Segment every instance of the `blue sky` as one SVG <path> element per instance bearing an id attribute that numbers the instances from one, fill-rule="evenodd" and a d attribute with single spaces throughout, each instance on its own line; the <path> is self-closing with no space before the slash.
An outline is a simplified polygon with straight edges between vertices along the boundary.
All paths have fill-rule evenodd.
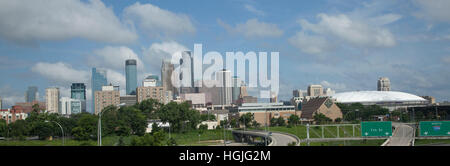
<path id="1" fill-rule="evenodd" d="M 187 49 L 192 50 L 195 43 L 203 43 L 203 52 L 217 51 L 223 54 L 228 51 L 275 51 L 280 52 L 280 90 L 279 99 L 287 100 L 291 97 L 293 89 L 306 89 L 308 84 L 320 84 L 340 92 L 356 90 L 376 90 L 376 80 L 383 75 L 390 78 L 393 90 L 437 97 L 438 101 L 450 100 L 449 76 L 450 54 L 450 1 L 442 0 L 380 0 L 372 1 L 350 0 L 323 0 L 311 1 L 285 0 L 281 1 L 261 0 L 236 0 L 220 1 L 198 0 L 189 1 L 169 0 L 127 1 L 73 0 L 27 1 L 0 1 L 0 76 L 0 94 L 6 107 L 24 100 L 24 93 L 28 86 L 38 86 L 42 101 L 45 88 L 52 86 L 60 87 L 62 96 L 69 96 L 70 82 L 85 82 L 90 89 L 90 71 L 92 67 L 100 67 L 108 69 L 108 81 L 125 88 L 123 60 L 129 58 L 136 58 L 140 60 L 139 80 L 149 74 L 159 74 L 161 59 L 176 51 Z"/>

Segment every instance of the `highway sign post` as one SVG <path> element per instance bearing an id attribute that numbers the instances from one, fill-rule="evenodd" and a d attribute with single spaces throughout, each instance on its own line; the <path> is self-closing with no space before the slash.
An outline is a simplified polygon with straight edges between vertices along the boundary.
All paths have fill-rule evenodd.
<path id="1" fill-rule="evenodd" d="M 450 121 L 423 121 L 419 122 L 419 132 L 420 136 L 450 136 Z"/>
<path id="2" fill-rule="evenodd" d="M 392 122 L 390 121 L 375 121 L 373 122 L 361 122 L 361 137 L 387 137 L 392 136 Z"/>

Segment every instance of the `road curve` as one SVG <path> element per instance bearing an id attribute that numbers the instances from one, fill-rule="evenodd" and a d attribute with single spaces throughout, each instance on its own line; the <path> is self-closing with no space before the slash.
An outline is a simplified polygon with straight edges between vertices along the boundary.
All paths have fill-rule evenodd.
<path id="1" fill-rule="evenodd" d="M 270 137 L 272 141 L 272 143 L 268 146 L 287 146 L 289 143 L 294 142 L 298 142 L 297 138 L 291 135 L 277 132 L 272 132 L 271 136 Z M 251 131 L 249 132 L 262 134 L 264 135 L 267 135 L 268 132 L 262 131 Z"/>
<path id="2" fill-rule="evenodd" d="M 390 139 L 386 146 L 411 146 L 411 143 L 414 138 L 414 128 L 408 125 L 404 124 L 399 124 L 394 126 L 396 126 L 395 132 L 394 130 L 393 136 Z"/>
<path id="3" fill-rule="evenodd" d="M 272 140 L 276 142 L 273 142 L 272 146 L 286 146 L 290 143 L 294 142 L 298 142 L 297 138 L 294 137 L 290 135 L 279 133 L 272 133 Z"/>

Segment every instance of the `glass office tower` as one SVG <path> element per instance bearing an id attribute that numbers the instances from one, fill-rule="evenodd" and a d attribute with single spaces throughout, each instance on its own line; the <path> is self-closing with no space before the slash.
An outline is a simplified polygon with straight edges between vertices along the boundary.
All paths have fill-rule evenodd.
<path id="1" fill-rule="evenodd" d="M 30 86 L 26 92 L 26 94 L 25 99 L 26 97 L 26 102 L 32 102 L 37 100 L 38 92 L 38 88 L 35 86 Z"/>
<path id="2" fill-rule="evenodd" d="M 126 94 L 129 95 L 136 95 L 137 81 L 137 69 L 136 65 L 137 63 L 135 59 L 128 59 L 125 64 L 126 84 Z"/>
<path id="3" fill-rule="evenodd" d="M 96 91 L 100 91 L 102 90 L 102 86 L 106 86 L 107 84 L 107 71 L 103 69 L 92 68 L 92 76 L 91 80 L 92 90 L 92 98 L 91 109 L 91 113 L 94 113 L 95 107 L 95 93 Z"/>
<path id="4" fill-rule="evenodd" d="M 71 98 L 73 99 L 77 99 L 81 100 L 82 108 L 82 112 L 86 112 L 86 87 L 84 83 L 72 83 L 71 88 Z"/>

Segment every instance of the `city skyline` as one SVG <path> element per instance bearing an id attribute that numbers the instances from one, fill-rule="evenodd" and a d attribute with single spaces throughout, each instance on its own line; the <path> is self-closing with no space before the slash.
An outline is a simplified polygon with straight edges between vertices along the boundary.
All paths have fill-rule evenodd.
<path id="1" fill-rule="evenodd" d="M 307 2 L 291 2 L 249 1 L 195 2 L 182 4 L 177 1 L 125 2 L 95 1 L 90 2 L 69 1 L 67 6 L 73 6 L 75 13 L 91 7 L 95 8 L 90 19 L 88 14 L 76 13 L 87 20 L 104 21 L 105 25 L 94 24 L 91 28 L 86 30 L 75 23 L 68 25 L 78 28 L 77 32 L 58 33 L 51 30 L 64 20 L 57 19 L 46 22 L 46 26 L 36 30 L 25 29 L 25 34 L 6 32 L 14 30 L 6 25 L 26 26 L 32 22 L 33 11 L 18 10 L 25 7 L 1 4 L 0 8 L 13 8 L 15 12 L 25 12 L 10 19 L 0 16 L 0 57 L 2 68 L 0 72 L 5 78 L 0 84 L 0 95 L 4 109 L 18 102 L 23 102 L 25 92 L 29 86 L 37 86 L 39 94 L 44 94 L 47 87 L 59 87 L 61 97 L 69 97 L 71 83 L 86 83 L 86 100 L 91 106 L 92 98 L 91 71 L 93 67 L 104 68 L 108 74 L 108 83 L 121 86 L 121 95 L 125 95 L 126 84 L 124 63 L 126 59 L 137 59 L 137 87 L 141 86 L 142 80 L 149 75 L 157 75 L 163 78 L 160 73 L 162 59 L 177 51 L 193 50 L 194 43 L 203 43 L 205 51 L 217 51 L 223 54 L 228 51 L 280 51 L 280 93 L 277 100 L 289 100 L 294 89 L 304 89 L 311 84 L 320 84 L 326 88 L 331 88 L 337 92 L 361 90 L 377 90 L 376 80 L 380 77 L 389 77 L 392 91 L 401 91 L 423 96 L 435 96 L 437 101 L 445 101 L 450 99 L 449 80 L 450 49 L 447 45 L 450 41 L 449 21 L 446 11 L 439 12 L 439 8 L 426 1 L 352 1 L 338 2 L 330 0 Z M 30 2 L 22 5 L 34 5 L 36 12 L 54 9 Z M 160 20 L 154 15 L 167 15 L 166 20 Z M 71 15 L 60 10 L 62 18 Z M 0 14 L 5 15 L 10 10 L 2 9 Z M 202 9 L 208 9 L 210 14 L 205 16 Z M 57 1 L 49 1 L 57 6 L 63 4 Z M 247 89 L 252 96 L 257 90 Z M 128 27 L 130 22 L 134 25 L 135 29 Z M 45 101 L 42 95 L 37 100 Z M 142 16 L 140 11 L 149 13 Z M 105 11 L 104 16 L 97 11 Z"/>

